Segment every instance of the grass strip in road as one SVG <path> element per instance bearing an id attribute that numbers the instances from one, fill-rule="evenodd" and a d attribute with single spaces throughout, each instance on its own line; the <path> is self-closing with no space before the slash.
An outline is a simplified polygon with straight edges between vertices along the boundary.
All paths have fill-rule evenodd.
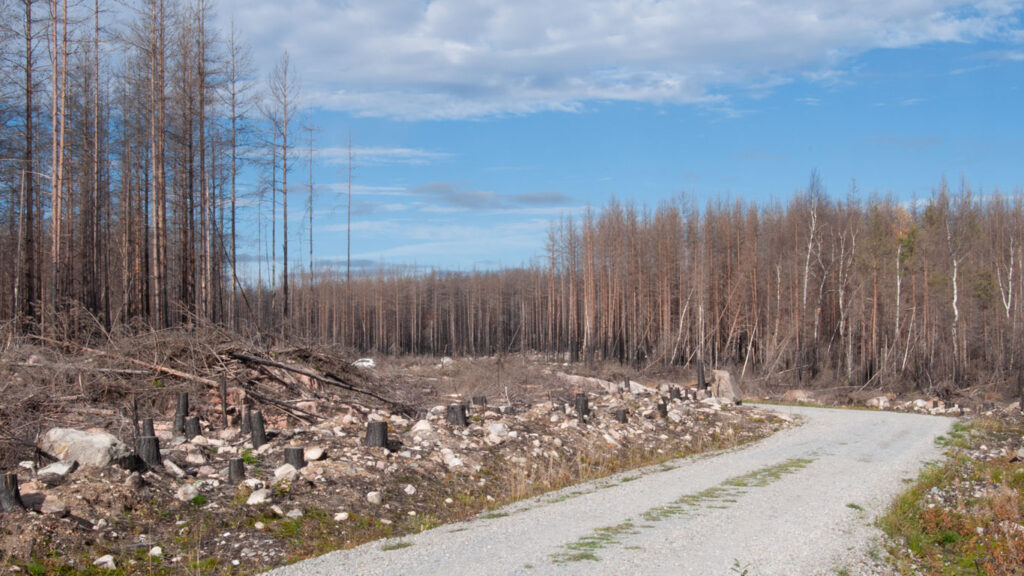
<path id="1" fill-rule="evenodd" d="M 743 495 L 753 488 L 766 486 L 805 468 L 814 461 L 814 457 L 790 459 L 778 464 L 761 468 L 746 474 L 728 479 L 718 486 L 711 487 L 695 494 L 686 494 L 665 505 L 653 508 L 642 513 L 640 517 L 649 522 L 656 522 L 703 508 L 726 509 Z M 591 533 L 565 545 L 561 551 L 551 555 L 551 561 L 555 564 L 588 560 L 593 561 L 600 560 L 595 551 L 622 544 L 625 536 L 638 534 L 641 528 L 655 528 L 650 524 L 637 525 L 630 519 L 622 524 L 597 528 Z"/>

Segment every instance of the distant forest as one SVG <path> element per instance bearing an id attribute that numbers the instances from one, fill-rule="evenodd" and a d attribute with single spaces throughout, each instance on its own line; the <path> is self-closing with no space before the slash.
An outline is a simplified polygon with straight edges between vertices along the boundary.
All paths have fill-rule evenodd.
<path id="1" fill-rule="evenodd" d="M 213 322 L 244 335 L 328 344 L 369 354 L 496 355 L 539 352 L 568 361 L 612 360 L 635 368 L 703 362 L 793 385 L 819 377 L 850 384 L 907 384 L 930 391 L 1014 380 L 1024 364 L 1022 337 L 1024 214 L 1021 194 L 978 193 L 965 181 L 938 180 L 930 197 L 908 203 L 860 193 L 854 183 L 839 196 L 825 193 L 816 172 L 787 205 L 713 201 L 701 207 L 684 197 L 650 208 L 619 201 L 552 223 L 544 254 L 528 266 L 493 271 L 459 272 L 402 268 L 349 274 L 343 269 L 314 265 L 313 254 L 288 253 L 287 210 L 308 200 L 313 185 L 294 178 L 312 155 L 299 151 L 313 143 L 299 113 L 299 83 L 285 53 L 267 79 L 256 79 L 249 52 L 232 31 L 225 39 L 210 29 L 211 1 L 147 0 L 124 3 L 13 0 L 0 5 L 0 321 L 18 333 L 78 340 Z M 242 197 L 237 180 L 243 168 L 261 173 L 258 190 L 247 198 L 246 216 L 262 234 L 269 221 L 271 254 L 258 254 L 260 274 L 237 275 Z"/>

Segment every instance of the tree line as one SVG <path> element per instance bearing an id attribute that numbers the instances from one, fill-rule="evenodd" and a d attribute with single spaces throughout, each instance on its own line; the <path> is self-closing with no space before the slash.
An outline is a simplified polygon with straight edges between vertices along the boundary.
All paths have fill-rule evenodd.
<path id="1" fill-rule="evenodd" d="M 131 332 L 213 322 L 246 334 L 301 339 L 372 353 L 485 355 L 542 352 L 567 361 L 611 360 L 636 367 L 704 362 L 793 384 L 822 376 L 853 384 L 905 382 L 932 390 L 1008 379 L 1022 364 L 1021 312 L 1024 230 L 1021 194 L 976 193 L 967 181 L 939 181 L 928 198 L 904 202 L 862 193 L 853 182 L 844 194 L 828 195 L 816 173 L 786 204 L 715 200 L 701 206 L 682 196 L 653 208 L 617 201 L 552 223 L 543 254 L 520 268 L 467 272 L 397 268 L 360 273 L 314 264 L 311 211 L 308 262 L 288 246 L 288 201 L 312 204 L 312 169 L 304 187 L 294 174 L 313 157 L 312 129 L 299 110 L 300 85 L 286 53 L 266 79 L 257 79 L 249 51 L 233 27 L 225 36 L 213 31 L 211 0 L 138 0 L 122 3 L 57 0 L 13 0 L 0 5 L 0 321 L 21 331 L 87 337 L 95 330 Z M 239 274 L 239 219 L 255 218 L 256 273 Z M 244 168 L 260 176 L 253 188 L 238 182 Z"/>

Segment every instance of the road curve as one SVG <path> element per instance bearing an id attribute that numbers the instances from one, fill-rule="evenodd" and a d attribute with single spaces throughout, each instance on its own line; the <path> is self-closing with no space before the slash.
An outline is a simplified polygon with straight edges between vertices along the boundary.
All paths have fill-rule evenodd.
<path id="1" fill-rule="evenodd" d="M 787 576 L 841 573 L 865 553 L 866 544 L 879 532 L 871 522 L 926 461 L 942 457 L 934 439 L 949 429 L 952 419 L 909 414 L 782 406 L 776 410 L 801 416 L 803 424 L 746 447 L 625 474 L 511 505 L 485 518 L 445 526 L 401 539 L 401 547 L 393 541 L 370 543 L 350 550 L 337 551 L 267 573 L 276 576 L 379 575 L 484 575 L 611 574 L 730 575 Z"/>

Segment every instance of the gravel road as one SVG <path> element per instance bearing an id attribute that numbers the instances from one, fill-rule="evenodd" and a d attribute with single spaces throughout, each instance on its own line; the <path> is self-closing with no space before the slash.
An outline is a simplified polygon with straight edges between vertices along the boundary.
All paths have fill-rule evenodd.
<path id="1" fill-rule="evenodd" d="M 953 419 L 907 414 L 781 406 L 777 410 L 802 417 L 803 424 L 744 448 L 674 462 L 575 487 L 515 504 L 484 517 L 395 540 L 370 543 L 351 550 L 334 552 L 268 573 L 277 576 L 355 575 L 473 575 L 620 574 L 781 576 L 860 573 L 858 565 L 879 533 L 871 522 L 927 461 L 942 457 L 933 439 L 949 429 Z"/>

